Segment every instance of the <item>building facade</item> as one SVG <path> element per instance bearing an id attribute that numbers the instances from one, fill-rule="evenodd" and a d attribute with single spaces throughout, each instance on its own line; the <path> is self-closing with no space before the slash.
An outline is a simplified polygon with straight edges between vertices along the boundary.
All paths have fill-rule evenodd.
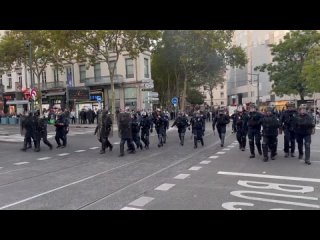
<path id="1" fill-rule="evenodd" d="M 227 91 L 226 82 L 222 84 L 219 84 L 214 88 L 212 92 L 213 94 L 213 107 L 223 106 L 227 106 Z M 211 107 L 211 103 L 210 90 L 207 88 L 203 86 L 201 86 L 199 90 L 205 96 L 204 103 L 206 106 Z"/>

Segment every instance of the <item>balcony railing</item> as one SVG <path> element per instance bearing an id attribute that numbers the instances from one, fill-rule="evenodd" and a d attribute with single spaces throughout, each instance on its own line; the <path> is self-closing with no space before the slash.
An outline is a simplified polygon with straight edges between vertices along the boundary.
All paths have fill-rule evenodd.
<path id="1" fill-rule="evenodd" d="M 102 77 L 90 78 L 86 78 L 85 81 L 85 86 L 89 86 L 104 85 L 111 85 L 110 76 L 100 76 Z M 114 79 L 113 79 L 115 84 L 119 84 L 123 82 L 124 78 L 123 75 L 114 75 Z"/>
<path id="2" fill-rule="evenodd" d="M 58 88 L 64 88 L 66 87 L 66 83 L 62 81 L 58 81 L 60 82 L 54 82 L 40 83 L 40 86 L 41 90 L 55 89 Z M 36 87 L 39 85 L 35 84 Z"/>

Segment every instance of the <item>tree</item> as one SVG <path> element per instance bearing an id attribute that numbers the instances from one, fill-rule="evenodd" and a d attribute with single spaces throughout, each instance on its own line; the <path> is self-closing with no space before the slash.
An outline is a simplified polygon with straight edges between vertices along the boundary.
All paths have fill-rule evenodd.
<path id="1" fill-rule="evenodd" d="M 86 59 L 91 65 L 103 61 L 107 63 L 110 76 L 111 92 L 111 108 L 114 122 L 116 121 L 115 117 L 115 86 L 114 88 L 115 67 L 121 54 L 128 53 L 130 57 L 135 58 L 141 53 L 145 51 L 149 51 L 152 46 L 154 45 L 161 35 L 160 31 L 153 30 L 147 31 L 149 30 L 71 30 L 69 31 L 64 31 L 64 34 L 68 35 L 72 46 L 70 49 L 76 52 L 77 57 Z"/>
<path id="2" fill-rule="evenodd" d="M 306 77 L 302 72 L 305 62 L 308 56 L 309 51 L 316 46 L 319 46 L 320 40 L 320 32 L 313 30 L 299 30 L 297 31 L 290 31 L 279 44 L 270 44 L 271 50 L 271 55 L 273 56 L 272 63 L 262 65 L 255 68 L 254 70 L 267 71 L 270 77 L 270 81 L 273 81 L 272 89 L 277 95 L 282 96 L 285 94 L 298 94 L 303 101 L 304 97 L 309 94 L 311 90 L 306 79 Z"/>
<path id="3" fill-rule="evenodd" d="M 315 92 L 320 92 L 320 47 L 315 47 L 311 49 L 310 50 L 304 64 L 302 72 L 303 77 L 306 79 L 306 85 L 307 83 L 309 89 Z"/>
<path id="4" fill-rule="evenodd" d="M 190 89 L 188 92 L 188 96 L 186 100 L 191 104 L 196 105 L 200 105 L 204 103 L 204 100 L 205 98 L 199 90 L 195 89 Z"/>

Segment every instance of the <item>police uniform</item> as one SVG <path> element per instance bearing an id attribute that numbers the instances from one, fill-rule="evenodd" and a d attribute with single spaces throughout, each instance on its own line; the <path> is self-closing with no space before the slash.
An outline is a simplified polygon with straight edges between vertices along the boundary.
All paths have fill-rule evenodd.
<path id="1" fill-rule="evenodd" d="M 200 141 L 203 147 L 204 143 L 203 138 L 203 128 L 204 126 L 203 119 L 199 112 L 198 113 L 197 111 L 196 116 L 193 117 L 190 122 L 192 126 L 192 132 L 194 136 L 194 148 L 197 148 L 197 142 Z"/>
<path id="2" fill-rule="evenodd" d="M 62 148 L 66 147 L 66 130 L 65 132 L 66 120 L 64 114 L 60 113 L 58 116 L 57 120 L 55 124 L 56 130 L 56 134 L 55 139 L 57 143 L 57 148 Z M 60 138 L 62 141 L 62 146 L 60 140 Z"/>
<path id="3" fill-rule="evenodd" d="M 113 147 L 108 138 L 112 129 L 112 120 L 110 116 L 106 110 L 104 110 L 98 112 L 98 118 L 97 122 L 98 122 L 95 132 L 96 135 L 97 133 L 98 139 L 101 143 L 101 147 L 100 154 L 104 154 L 105 153 L 105 149 L 108 147 L 111 152 L 113 148 Z"/>
<path id="4" fill-rule="evenodd" d="M 221 147 L 225 146 L 224 145 L 225 136 L 226 132 L 226 125 L 230 123 L 230 119 L 229 117 L 225 112 L 224 108 L 220 108 L 219 111 L 218 116 L 217 114 L 213 122 L 212 126 L 213 128 L 213 132 L 215 129 L 215 125 L 217 128 L 217 132 L 218 130 L 219 137 L 221 141 Z"/>
<path id="5" fill-rule="evenodd" d="M 241 151 L 245 151 L 246 144 L 246 140 L 247 130 L 245 126 L 245 122 L 246 114 L 242 108 L 240 109 L 239 109 L 235 115 L 234 120 L 235 127 L 236 131 L 236 137 L 239 143 L 239 148 Z"/>
<path id="6" fill-rule="evenodd" d="M 143 147 L 142 144 L 140 140 L 140 123 L 138 119 L 137 115 L 136 113 L 132 115 L 131 125 L 132 131 L 132 138 L 134 143 L 135 143 L 138 149 L 139 147 L 142 151 Z"/>
<path id="7" fill-rule="evenodd" d="M 165 142 L 165 134 L 168 122 L 163 114 L 162 115 L 159 109 L 158 109 L 156 114 L 154 114 L 153 121 L 153 122 L 155 126 L 156 131 L 158 135 L 158 139 L 159 143 L 158 142 L 158 147 L 162 147 Z"/>
<path id="8" fill-rule="evenodd" d="M 142 115 L 140 123 L 141 129 L 141 139 L 144 144 L 145 144 L 145 148 L 147 148 L 148 150 L 150 142 L 149 141 L 149 131 L 152 132 L 153 130 L 153 124 L 151 119 L 146 112 L 143 112 Z"/>
<path id="9" fill-rule="evenodd" d="M 32 114 L 31 112 L 27 115 L 29 116 L 24 117 L 21 121 L 21 126 L 22 134 L 24 134 L 24 141 L 23 148 L 20 150 L 25 151 L 29 148 L 32 148 L 31 141 L 31 139 L 34 139 L 33 133 L 34 133 L 32 121 Z"/>
<path id="10" fill-rule="evenodd" d="M 127 145 L 130 151 L 130 153 L 135 153 L 135 148 L 132 142 L 132 137 L 131 122 L 131 118 L 128 107 L 127 109 L 126 107 L 126 112 L 119 113 L 119 124 L 118 122 L 119 130 L 118 129 L 121 140 L 120 145 L 120 153 L 119 157 L 125 156 L 124 155 L 124 145 L 126 141 L 127 143 Z"/>
<path id="11" fill-rule="evenodd" d="M 184 138 L 186 130 L 186 129 L 189 125 L 187 117 L 183 116 L 182 113 L 179 113 L 178 117 L 174 122 L 171 127 L 177 126 L 178 130 L 178 133 L 180 141 L 180 145 L 183 146 L 184 144 Z"/>
<path id="12" fill-rule="evenodd" d="M 37 138 L 38 143 L 37 145 L 40 152 L 40 142 L 42 138 L 44 144 L 45 144 L 52 150 L 53 147 L 51 143 L 48 141 L 47 136 L 47 119 L 43 117 L 42 118 L 38 117 L 38 140 Z"/>

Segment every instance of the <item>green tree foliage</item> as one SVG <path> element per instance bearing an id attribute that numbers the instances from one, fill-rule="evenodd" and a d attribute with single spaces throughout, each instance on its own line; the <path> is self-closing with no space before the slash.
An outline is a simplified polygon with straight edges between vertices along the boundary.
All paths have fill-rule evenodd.
<path id="1" fill-rule="evenodd" d="M 200 105 L 204 103 L 204 100 L 205 98 L 199 90 L 195 89 L 190 89 L 188 92 L 187 99 L 186 99 L 190 104 L 195 105 Z"/>
<path id="2" fill-rule="evenodd" d="M 320 47 L 318 46 L 311 49 L 310 50 L 304 64 L 302 72 L 303 77 L 306 79 L 306 82 L 310 90 L 316 92 L 320 92 Z"/>
<path id="3" fill-rule="evenodd" d="M 272 63 L 268 64 L 264 64 L 255 68 L 254 70 L 267 71 L 270 77 L 270 81 L 273 81 L 272 89 L 277 95 L 282 96 L 285 94 L 298 94 L 303 101 L 304 97 L 309 94 L 311 90 L 305 75 L 302 72 L 306 60 L 309 52 L 312 48 L 319 45 L 320 41 L 320 32 L 313 30 L 299 30 L 297 31 L 290 31 L 279 44 L 270 44 L 272 57 L 273 55 Z"/>

